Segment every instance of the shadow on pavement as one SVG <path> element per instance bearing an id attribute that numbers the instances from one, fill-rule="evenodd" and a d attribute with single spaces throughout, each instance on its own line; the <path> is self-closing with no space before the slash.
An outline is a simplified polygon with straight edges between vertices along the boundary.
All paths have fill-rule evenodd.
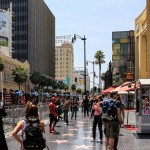
<path id="1" fill-rule="evenodd" d="M 150 134 L 145 134 L 133 133 L 133 135 L 134 135 L 136 139 L 150 139 Z"/>

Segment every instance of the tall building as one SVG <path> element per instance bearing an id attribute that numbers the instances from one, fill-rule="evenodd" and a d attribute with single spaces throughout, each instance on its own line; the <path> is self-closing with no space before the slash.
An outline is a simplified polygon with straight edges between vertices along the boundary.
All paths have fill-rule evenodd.
<path id="1" fill-rule="evenodd" d="M 10 6 L 11 1 L 12 3 L 12 10 L 13 14 L 12 19 L 13 24 L 12 39 L 13 43 L 12 48 L 13 46 L 13 52 L 12 57 L 17 59 L 22 62 L 26 61 L 27 59 L 30 64 L 31 70 L 31 72 L 35 70 L 39 71 L 43 74 L 53 77 L 55 77 L 55 18 L 54 16 L 47 6 L 43 0 L 0 0 L 0 9 L 4 9 L 7 10 Z"/>
<path id="2" fill-rule="evenodd" d="M 76 88 L 80 88 L 84 93 L 84 67 L 75 67 L 74 70 L 74 82 L 76 86 Z M 86 76 L 86 90 L 89 91 L 90 91 L 90 76 L 88 76 L 90 75 Z M 86 70 L 87 75 L 88 74 L 88 70 Z"/>
<path id="3" fill-rule="evenodd" d="M 148 0 L 147 1 L 146 7 L 135 20 L 135 43 L 136 41 L 135 50 L 135 77 L 137 81 L 140 78 L 150 78 L 150 58 L 149 60 L 150 56 L 150 1 Z"/>
<path id="4" fill-rule="evenodd" d="M 128 81 L 132 81 L 134 80 L 134 76 L 135 56 L 135 44 L 134 35 L 134 31 L 130 30 L 131 31 L 127 31 L 113 32 L 112 35 L 112 52 L 113 50 L 112 61 L 113 61 L 112 64 L 113 70 L 112 81 L 113 79 L 112 84 L 113 86 L 117 86 L 123 83 L 124 82 Z"/>
<path id="5" fill-rule="evenodd" d="M 62 81 L 66 81 L 68 85 L 72 85 L 74 82 L 73 78 L 74 76 L 73 77 L 74 73 L 73 75 L 74 69 L 73 71 L 74 67 L 74 50 L 72 44 L 67 42 L 68 43 L 64 43 L 60 45 L 62 46 L 56 46 L 55 55 L 55 65 L 56 63 L 55 72 L 55 79 L 58 80 Z"/>

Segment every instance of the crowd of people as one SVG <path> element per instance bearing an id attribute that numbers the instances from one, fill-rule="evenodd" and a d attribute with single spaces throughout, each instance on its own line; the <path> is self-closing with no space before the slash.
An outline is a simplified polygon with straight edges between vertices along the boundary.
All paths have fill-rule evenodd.
<path id="1" fill-rule="evenodd" d="M 98 142 L 102 144 L 104 140 L 103 137 L 103 133 L 105 136 L 105 150 L 109 149 L 112 150 L 117 150 L 117 146 L 118 142 L 120 128 L 121 126 L 124 122 L 125 113 L 124 112 L 124 106 L 121 100 L 120 96 L 117 92 L 113 92 L 113 93 L 107 95 L 91 96 L 84 96 L 82 101 L 79 101 L 77 97 L 69 98 L 71 97 L 52 97 L 50 102 L 49 105 L 49 116 L 50 120 L 49 127 L 49 131 L 51 134 L 56 132 L 55 127 L 58 121 L 64 121 L 64 125 L 69 125 L 69 120 L 76 119 L 74 120 L 78 119 L 78 115 L 79 107 L 81 107 L 81 112 L 83 113 L 83 117 L 89 117 L 89 120 L 93 118 L 92 125 L 93 125 L 92 130 L 92 134 L 93 140 L 90 142 Z M 40 120 L 37 104 L 29 101 L 26 105 L 26 119 L 24 120 L 19 121 L 17 125 L 14 129 L 12 134 L 16 140 L 17 141 L 21 144 L 22 148 L 22 149 L 27 150 L 31 149 L 31 146 L 34 150 L 37 145 L 38 145 L 39 149 L 37 148 L 35 149 L 40 150 L 41 150 L 46 147 L 46 143 L 45 145 L 44 142 L 45 127 L 44 122 Z M 35 140 L 34 136 L 38 137 L 37 136 L 37 128 L 41 132 L 41 136 L 38 135 L 42 139 Z M 96 127 L 98 126 L 99 133 L 99 137 L 97 141 L 96 140 Z M 22 139 L 18 136 L 18 134 L 21 129 L 23 134 Z M 28 134 L 30 129 L 32 129 L 33 134 Z M 36 126 L 36 130 L 35 132 L 33 128 Z M 28 142 L 27 138 L 30 138 L 30 142 Z M 69 113 L 71 114 L 69 119 Z"/>

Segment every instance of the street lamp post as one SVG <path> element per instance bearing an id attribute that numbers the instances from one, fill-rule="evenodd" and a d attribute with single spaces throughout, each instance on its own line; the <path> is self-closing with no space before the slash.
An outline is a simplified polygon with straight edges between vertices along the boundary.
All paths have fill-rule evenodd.
<path id="1" fill-rule="evenodd" d="M 96 77 L 94 66 L 95 62 L 94 61 L 87 61 L 87 66 L 88 64 L 88 62 L 89 62 L 93 64 L 93 90 L 95 86 L 95 75 Z"/>
<path id="2" fill-rule="evenodd" d="M 79 35 L 74 34 L 74 38 L 73 36 L 72 41 L 73 44 L 76 40 L 76 38 L 78 38 L 84 41 L 84 92 L 86 95 L 86 40 L 88 39 L 86 39 L 84 34 L 84 37 L 82 37 Z"/>

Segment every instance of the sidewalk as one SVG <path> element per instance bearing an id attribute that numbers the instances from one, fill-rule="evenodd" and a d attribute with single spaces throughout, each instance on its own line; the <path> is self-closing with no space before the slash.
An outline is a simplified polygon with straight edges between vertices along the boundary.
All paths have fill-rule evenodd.
<path id="1" fill-rule="evenodd" d="M 89 117 L 85 117 L 85 119 L 83 116 L 79 111 L 78 114 L 77 120 L 74 119 L 70 121 L 68 126 L 64 125 L 63 121 L 58 122 L 56 129 L 56 131 L 59 133 L 55 134 L 50 134 L 48 124 L 49 120 L 45 120 L 46 125 L 46 135 L 47 145 L 49 146 L 50 150 L 104 150 L 104 142 L 103 144 L 97 143 L 93 143 L 91 142 L 92 138 L 92 121 Z M 149 143 L 150 135 L 139 136 L 137 135 L 135 130 L 128 130 L 124 128 L 121 128 L 119 139 L 118 150 L 149 150 Z M 18 143 L 11 138 L 11 140 L 7 140 L 8 144 L 9 150 L 20 150 L 20 147 Z M 135 117 L 134 112 L 129 112 L 129 123 L 134 123 Z M 97 133 L 97 140 L 98 138 L 98 131 Z M 70 115 L 69 118 L 70 120 Z"/>

